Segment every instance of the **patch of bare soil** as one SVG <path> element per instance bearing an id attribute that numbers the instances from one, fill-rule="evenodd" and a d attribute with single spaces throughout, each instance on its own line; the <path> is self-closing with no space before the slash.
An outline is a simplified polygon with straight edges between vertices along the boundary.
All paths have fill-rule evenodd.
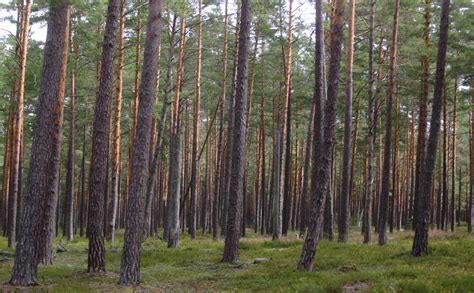
<path id="1" fill-rule="evenodd" d="M 370 286 L 369 285 L 368 281 L 358 281 L 354 282 L 346 283 L 343 288 L 343 292 L 345 293 L 360 292 L 368 292 Z"/>

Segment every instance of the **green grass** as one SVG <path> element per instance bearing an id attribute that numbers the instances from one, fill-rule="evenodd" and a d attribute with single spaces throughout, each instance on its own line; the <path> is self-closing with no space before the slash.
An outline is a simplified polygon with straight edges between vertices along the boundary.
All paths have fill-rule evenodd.
<path id="1" fill-rule="evenodd" d="M 143 245 L 141 265 L 141 291 L 264 291 L 343 292 L 345 288 L 362 284 L 364 289 L 373 292 L 474 292 L 474 235 L 467 235 L 462 226 L 461 231 L 454 233 L 433 232 L 430 238 L 430 256 L 415 258 L 409 254 L 412 242 L 412 235 L 407 232 L 399 232 L 389 236 L 389 244 L 383 247 L 360 244 L 361 238 L 358 232 L 352 232 L 349 244 L 322 241 L 316 255 L 314 272 L 299 272 L 295 270 L 303 242 L 291 234 L 287 239 L 277 242 L 251 233 L 241 241 L 241 262 L 237 264 L 220 264 L 223 248 L 223 241 L 214 242 L 207 236 L 200 235 L 197 240 L 191 241 L 185 234 L 178 249 L 167 249 L 165 243 L 155 238 L 148 238 Z M 117 292 L 133 292 L 135 288 L 120 288 L 117 284 L 121 255 L 120 251 L 107 253 L 107 274 L 93 275 L 85 273 L 87 254 L 86 249 L 87 243 L 86 239 L 78 239 L 70 243 L 56 239 L 73 252 L 57 253 L 53 265 L 40 267 L 38 277 L 42 285 L 32 288 L 28 292 L 100 292 L 104 291 Z M 7 283 L 11 271 L 12 259 L 0 261 L 0 284 Z M 254 258 L 271 257 L 270 261 L 257 264 L 252 263 Z M 5 238 L 0 238 L 0 251 L 8 251 Z M 115 247 L 121 248 L 123 235 L 119 234 Z M 15 289 L 7 286 L 0 285 L 0 291 Z M 107 249 L 114 248 L 108 243 Z"/>

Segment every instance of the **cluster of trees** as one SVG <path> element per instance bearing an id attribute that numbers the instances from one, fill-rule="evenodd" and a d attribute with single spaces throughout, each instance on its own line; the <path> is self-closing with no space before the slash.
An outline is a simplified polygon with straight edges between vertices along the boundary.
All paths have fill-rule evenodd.
<path id="1" fill-rule="evenodd" d="M 336 221 L 339 242 L 348 242 L 349 227 L 360 227 L 365 243 L 371 243 L 374 230 L 381 246 L 387 242 L 387 231 L 414 229 L 413 256 L 428 254 L 428 229 L 454 230 L 465 221 L 471 233 L 474 214 L 472 199 L 474 164 L 472 89 L 472 3 L 468 1 L 393 1 L 393 6 L 384 2 L 351 0 L 315 1 L 315 8 L 304 1 L 211 1 L 113 0 L 71 4 L 66 0 L 33 3 L 29 0 L 13 1 L 9 8 L 16 12 L 17 34 L 2 39 L 1 70 L 3 170 L 0 228 L 16 252 L 11 285 L 37 285 L 37 266 L 53 263 L 53 240 L 60 232 L 69 242 L 78 234 L 89 239 L 87 272 L 105 272 L 105 241 L 115 242 L 116 229 L 125 229 L 119 284 L 130 285 L 140 282 L 140 248 L 144 237 L 161 237 L 171 249 L 179 246 L 180 234 L 188 232 L 193 240 L 200 230 L 216 239 L 225 237 L 223 262 L 239 261 L 239 241 L 248 228 L 277 240 L 294 230 L 305 241 L 297 269 L 312 270 L 316 248 L 321 238 L 333 239 Z M 48 11 L 46 42 L 30 39 L 31 22 L 42 20 L 41 11 Z"/>

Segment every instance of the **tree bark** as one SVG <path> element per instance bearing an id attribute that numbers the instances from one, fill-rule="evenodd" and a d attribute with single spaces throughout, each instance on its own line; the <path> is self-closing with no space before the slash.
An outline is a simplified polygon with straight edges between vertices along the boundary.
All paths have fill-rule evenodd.
<path id="1" fill-rule="evenodd" d="M 331 153 L 335 138 L 335 126 L 338 88 L 342 41 L 342 34 L 344 7 L 345 0 L 336 0 L 334 14 L 331 24 L 331 38 L 330 45 L 331 51 L 330 56 L 327 95 L 327 99 L 324 110 L 324 120 L 322 115 L 323 111 L 321 105 L 324 100 L 322 79 L 323 75 L 322 44 L 322 0 L 316 0 L 316 30 L 315 71 L 316 75 L 314 100 L 316 105 L 315 132 L 313 151 L 314 156 L 313 160 L 312 201 L 311 216 L 308 231 L 298 265 L 298 270 L 312 271 L 313 267 L 313 261 L 317 246 L 322 225 L 323 215 L 326 199 L 328 193 L 331 173 Z"/>
<path id="2" fill-rule="evenodd" d="M 18 83 L 16 93 L 16 109 L 15 109 L 13 133 L 12 141 L 13 145 L 11 161 L 11 185 L 9 203 L 8 238 L 8 247 L 14 247 L 16 242 L 17 218 L 18 203 L 20 195 L 21 181 L 20 183 L 21 149 L 23 137 L 24 103 L 25 82 L 26 72 L 26 66 L 28 46 L 28 38 L 31 9 L 31 0 L 26 0 L 26 2 L 22 1 L 21 8 L 20 46 L 18 60 L 19 66 Z"/>
<path id="3" fill-rule="evenodd" d="M 112 164 L 112 193 L 108 205 L 108 224 L 106 234 L 106 239 L 114 244 L 115 236 L 115 229 L 118 210 L 119 190 L 120 180 L 121 150 L 121 114 L 122 106 L 123 82 L 124 50 L 125 52 L 124 43 L 124 31 L 125 27 L 124 10 L 125 0 L 120 0 L 119 23 L 119 34 L 118 38 L 119 42 L 118 47 L 117 81 L 114 111 L 113 135 Z"/>
<path id="4" fill-rule="evenodd" d="M 16 286 L 29 286 L 38 284 L 37 273 L 37 268 L 42 250 L 45 243 L 43 234 L 52 235 L 53 231 L 49 229 L 50 218 L 54 218 L 55 211 L 49 204 L 57 199 L 57 188 L 59 177 L 59 168 L 61 141 L 61 131 L 63 119 L 63 108 L 68 48 L 68 36 L 70 9 L 66 1 L 60 1 L 50 5 L 47 36 L 44 51 L 44 57 L 38 105 L 31 152 L 28 187 L 25 197 L 25 204 L 20 223 L 20 236 L 16 251 L 10 284 Z"/>
<path id="5" fill-rule="evenodd" d="M 141 244 L 144 230 L 142 228 L 144 223 L 145 201 L 145 197 L 147 185 L 147 179 L 149 175 L 149 154 L 153 112 L 155 104 L 155 93 L 157 80 L 158 66 L 158 53 L 160 45 L 162 13 L 162 0 L 149 0 L 149 11 L 147 25 L 147 31 L 145 43 L 139 98 L 140 100 L 137 119 L 137 130 L 132 149 L 131 176 L 130 180 L 128 210 L 133 212 L 127 213 L 124 238 L 124 245 L 121 263 L 119 284 L 124 285 L 133 285 L 140 283 L 140 256 Z"/>
<path id="6" fill-rule="evenodd" d="M 286 235 L 288 231 L 291 215 L 291 205 L 292 207 L 291 194 L 291 147 L 291 89 L 292 67 L 292 28 L 293 12 L 292 10 L 293 0 L 289 0 L 289 7 L 288 12 L 289 16 L 288 25 L 287 48 L 287 55 L 285 59 L 285 98 L 282 121 L 283 124 L 281 129 L 282 131 L 281 157 L 282 161 L 281 182 L 282 187 L 281 191 L 283 200 L 283 211 L 282 234 Z"/>
<path id="7" fill-rule="evenodd" d="M 70 54 L 74 56 L 73 65 L 70 71 L 70 124 L 68 142 L 68 155 L 67 164 L 66 185 L 64 217 L 64 225 L 63 234 L 67 239 L 68 241 L 72 241 L 74 236 L 74 197 L 75 191 L 74 187 L 75 171 L 75 140 L 76 118 L 75 114 L 76 110 L 75 104 L 76 104 L 75 72 L 77 64 L 77 54 L 75 51 L 77 48 L 73 42 L 73 38 L 70 30 L 70 41 L 69 39 Z"/>
<path id="8" fill-rule="evenodd" d="M 422 174 L 421 189 L 418 211 L 420 214 L 418 218 L 418 222 L 416 227 L 412 250 L 412 256 L 420 256 L 428 253 L 428 233 L 430 218 L 430 198 L 433 181 L 433 172 L 435 164 L 436 153 L 440 127 L 440 118 L 442 103 L 442 99 L 444 84 L 446 56 L 448 36 L 449 16 L 449 12 L 450 0 L 443 0 L 442 5 L 438 46 L 438 51 L 433 99 L 432 114 L 430 125 L 430 132 L 428 140 L 426 155 Z"/>
<path id="9" fill-rule="evenodd" d="M 350 188 L 351 166 L 352 149 L 351 145 L 352 125 L 352 92 L 353 76 L 354 45 L 355 9 L 355 0 L 351 0 L 349 6 L 349 24 L 348 35 L 347 58 L 347 69 L 345 87 L 345 107 L 344 130 L 344 148 L 343 155 L 342 180 L 340 206 L 340 212 L 338 230 L 339 234 L 338 241 L 344 243 L 348 241 L 349 224 L 350 216 L 350 196 L 351 192 Z"/>
<path id="10" fill-rule="evenodd" d="M 195 77 L 196 77 L 195 86 L 194 116 L 193 131 L 192 159 L 191 174 L 191 212 L 190 231 L 191 239 L 194 240 L 196 236 L 197 216 L 197 201 L 199 192 L 200 174 L 200 162 L 198 154 L 199 145 L 200 115 L 201 82 L 201 71 L 202 63 L 201 65 L 202 53 L 202 0 L 198 0 L 198 14 L 197 49 L 197 55 Z"/>
<path id="11" fill-rule="evenodd" d="M 390 178 L 392 135 L 392 122 L 393 93 L 396 65 L 398 29 L 399 16 L 400 0 L 395 0 L 394 5 L 393 19 L 392 36 L 390 54 L 390 60 L 387 84 L 386 97 L 386 119 L 385 130 L 384 151 L 382 175 L 382 184 L 380 196 L 379 218 L 378 225 L 378 230 L 379 236 L 378 241 L 379 245 L 385 245 L 387 241 L 386 230 L 386 226 L 387 224 L 390 187 Z"/>
<path id="12" fill-rule="evenodd" d="M 113 88 L 113 71 L 114 51 L 116 40 L 116 34 L 119 18 L 120 0 L 109 0 L 108 5 L 106 25 L 105 29 L 100 70 L 100 79 L 94 115 L 93 133 L 92 142 L 92 159 L 88 217 L 87 232 L 89 240 L 88 251 L 88 272 L 105 272 L 104 220 L 107 177 L 107 170 L 109 150 L 110 117 Z"/>
<path id="13" fill-rule="evenodd" d="M 369 30 L 369 34 L 368 38 L 369 48 L 368 73 L 368 125 L 367 148 L 367 178 L 364 207 L 364 221 L 363 225 L 364 233 L 364 243 L 371 243 L 372 212 L 372 200 L 374 189 L 374 171 L 375 167 L 373 163 L 375 148 L 375 135 L 376 127 L 374 103 L 374 71 L 373 66 L 374 44 L 374 26 L 375 8 L 376 0 L 370 0 Z"/>
<path id="14" fill-rule="evenodd" d="M 248 73 L 247 69 L 248 65 L 248 46 L 250 34 L 251 5 L 250 0 L 242 0 L 241 5 L 239 43 L 238 52 L 237 71 L 234 118 L 232 153 L 232 169 L 230 181 L 228 215 L 224 251 L 223 258 L 223 262 L 237 262 L 239 259 L 239 242 L 241 231 L 241 227 L 243 192 L 243 183 L 245 162 L 246 158 L 245 147 L 246 134 L 245 131 L 246 127 L 247 85 Z"/>
<path id="15" fill-rule="evenodd" d="M 418 135 L 417 142 L 416 164 L 415 187 L 413 219 L 413 228 L 414 230 L 418 221 L 417 217 L 419 215 L 418 211 L 421 178 L 421 174 L 424 162 L 426 143 L 427 112 L 429 89 L 429 61 L 428 52 L 430 45 L 430 8 L 431 0 L 425 0 L 424 21 L 424 31 L 425 51 L 422 58 L 422 65 L 423 69 L 422 80 L 422 92 L 419 109 Z"/>
<path id="16" fill-rule="evenodd" d="M 180 28 L 179 50 L 177 71 L 176 84 L 176 92 L 172 116 L 170 131 L 170 145 L 174 147 L 170 147 L 169 162 L 169 176 L 168 199 L 168 223 L 169 227 L 168 238 L 168 248 L 176 248 L 179 246 L 180 226 L 180 194 L 181 158 L 181 145 L 180 122 L 180 100 L 183 80 L 184 68 L 184 57 L 185 35 L 186 22 L 184 17 L 182 18 Z"/>

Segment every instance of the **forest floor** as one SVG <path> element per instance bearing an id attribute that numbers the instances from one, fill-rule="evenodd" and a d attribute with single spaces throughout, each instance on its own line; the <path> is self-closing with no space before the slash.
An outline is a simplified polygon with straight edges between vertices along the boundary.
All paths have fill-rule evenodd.
<path id="1" fill-rule="evenodd" d="M 365 291 L 374 292 L 474 292 L 474 235 L 466 233 L 465 227 L 461 227 L 455 233 L 434 231 L 430 232 L 430 256 L 415 258 L 410 255 L 412 240 L 412 232 L 397 232 L 389 235 L 388 245 L 381 247 L 375 244 L 369 245 L 360 244 L 362 239 L 359 232 L 353 231 L 350 236 L 350 243 L 342 244 L 335 241 L 322 241 L 318 249 L 313 272 L 299 272 L 295 270 L 302 246 L 303 241 L 297 239 L 294 231 L 282 241 L 273 241 L 269 238 L 258 236 L 249 230 L 246 238 L 241 239 L 240 264 L 220 264 L 223 250 L 223 241 L 214 241 L 207 235 L 200 235 L 197 240 L 191 241 L 187 235 L 184 236 L 179 249 L 167 249 L 165 243 L 156 238 L 148 238 L 143 245 L 141 265 L 141 285 L 136 288 L 122 288 L 117 285 L 122 243 L 122 234 L 118 235 L 116 245 L 107 244 L 107 274 L 90 275 L 85 272 L 87 260 L 87 239 L 77 238 L 72 243 L 57 239 L 56 247 L 64 247 L 69 251 L 56 254 L 53 266 L 41 266 L 37 275 L 42 285 L 20 292 L 125 292 L 188 291 L 268 291 L 347 292 Z M 14 292 L 16 288 L 5 285 L 9 278 L 13 261 L 10 250 L 6 248 L 6 239 L 0 236 L 0 291 Z M 255 258 L 272 258 L 268 261 L 254 264 Z"/>

